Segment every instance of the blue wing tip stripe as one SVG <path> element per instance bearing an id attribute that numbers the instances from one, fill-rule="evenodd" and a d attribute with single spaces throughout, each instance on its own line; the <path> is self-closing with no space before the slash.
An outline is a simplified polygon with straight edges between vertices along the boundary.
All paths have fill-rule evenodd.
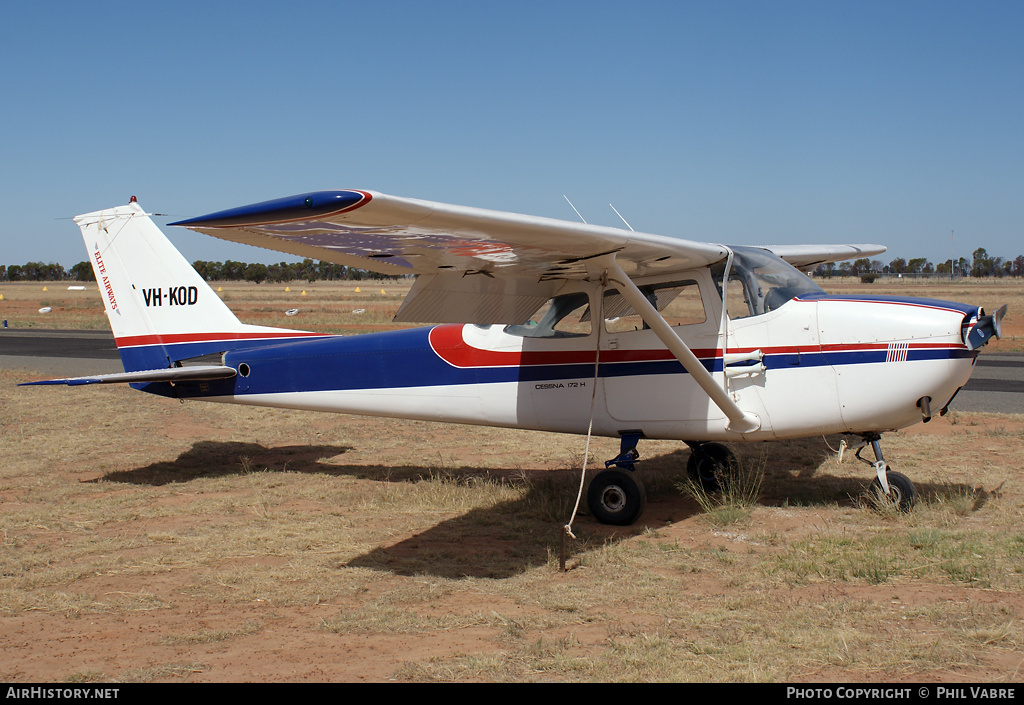
<path id="1" fill-rule="evenodd" d="M 332 190 L 306 193 L 244 206 L 175 222 L 169 224 L 192 227 L 234 227 L 248 225 L 273 223 L 320 218 L 332 214 L 353 209 L 370 200 L 371 196 L 365 192 L 353 190 Z"/>

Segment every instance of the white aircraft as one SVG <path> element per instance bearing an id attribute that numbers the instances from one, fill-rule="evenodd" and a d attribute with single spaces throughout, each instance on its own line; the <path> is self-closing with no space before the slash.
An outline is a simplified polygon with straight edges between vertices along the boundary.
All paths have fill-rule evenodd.
<path id="1" fill-rule="evenodd" d="M 219 238 L 384 273 L 419 275 L 394 320 L 441 325 L 349 337 L 242 324 L 136 203 L 77 216 L 126 372 L 34 383 L 75 385 L 126 382 L 143 391 L 177 398 L 507 427 L 621 438 L 621 451 L 589 484 L 588 507 L 600 522 L 630 525 L 645 508 L 644 487 L 635 472 L 639 439 L 676 439 L 690 446 L 689 475 L 711 490 L 737 461 L 723 442 L 760 441 L 843 433 L 861 437 L 855 449 L 873 448 L 876 490 L 909 510 L 917 494 L 908 478 L 889 469 L 878 443 L 881 434 L 941 415 L 970 375 L 979 348 L 999 333 L 1005 306 L 992 316 L 975 306 L 934 300 L 828 295 L 803 272 L 821 263 L 882 253 L 878 245 L 732 247 L 578 223 L 395 197 L 369 191 L 341 190 L 303 194 L 173 223 Z"/>

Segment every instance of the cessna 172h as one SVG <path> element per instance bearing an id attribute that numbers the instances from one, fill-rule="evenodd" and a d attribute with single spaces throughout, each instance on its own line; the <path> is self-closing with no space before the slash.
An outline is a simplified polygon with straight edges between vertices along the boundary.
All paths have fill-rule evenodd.
<path id="1" fill-rule="evenodd" d="M 621 437 L 621 452 L 591 481 L 587 495 L 591 514 L 604 523 L 630 524 L 641 514 L 646 499 L 634 467 L 641 438 L 678 439 L 691 447 L 688 473 L 712 490 L 736 460 L 723 441 L 759 441 L 841 433 L 861 436 L 856 450 L 873 449 L 876 490 L 909 509 L 916 495 L 911 481 L 888 468 L 879 444 L 880 433 L 907 427 L 942 412 L 969 378 L 979 347 L 998 334 L 1004 307 L 991 316 L 975 306 L 919 298 L 829 296 L 802 272 L 819 264 L 884 252 L 878 245 L 733 247 L 578 223 L 395 197 L 359 189 L 302 194 L 173 223 L 223 239 L 389 274 L 419 275 L 394 320 L 440 325 L 349 337 L 242 324 L 136 203 L 77 216 L 126 372 L 35 383 L 76 385 L 125 382 L 142 391 L 176 398 L 419 419 Z"/>

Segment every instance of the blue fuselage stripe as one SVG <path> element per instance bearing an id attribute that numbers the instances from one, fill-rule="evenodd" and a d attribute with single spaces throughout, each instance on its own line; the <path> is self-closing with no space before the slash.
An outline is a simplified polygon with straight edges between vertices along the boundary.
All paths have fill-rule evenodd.
<path id="1" fill-rule="evenodd" d="M 237 341 L 196 343 L 189 351 L 199 355 L 217 351 L 218 345 L 236 348 L 225 353 L 224 364 L 241 371 L 236 378 L 205 383 L 179 383 L 173 392 L 182 396 L 210 396 L 380 389 L 592 379 L 595 367 L 590 363 L 463 367 L 456 367 L 443 360 L 430 346 L 429 327 L 348 337 L 334 336 L 289 342 Z M 887 363 L 887 351 L 884 347 L 862 350 L 787 352 L 765 355 L 763 362 L 768 371 L 813 367 Z M 601 362 L 599 373 L 601 378 L 659 375 L 687 374 L 679 361 L 671 360 Z M 906 353 L 906 361 L 950 359 L 973 356 L 967 349 L 941 348 L 911 348 Z M 147 391 L 162 394 L 172 394 L 170 384 L 138 385 Z M 700 360 L 707 370 L 714 372 L 722 371 L 722 357 Z M 122 355 L 141 356 L 147 352 L 142 347 L 122 351 Z M 161 346 L 148 346 L 157 349 L 148 353 L 167 358 Z"/>

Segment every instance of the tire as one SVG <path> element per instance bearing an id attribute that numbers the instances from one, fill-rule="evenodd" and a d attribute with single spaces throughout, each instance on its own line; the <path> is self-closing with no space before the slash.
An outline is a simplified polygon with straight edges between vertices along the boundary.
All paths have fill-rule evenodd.
<path id="1" fill-rule="evenodd" d="M 886 478 L 890 491 L 890 495 L 886 496 L 877 477 L 872 481 L 871 488 L 872 496 L 885 503 L 891 503 L 903 512 L 908 512 L 914 507 L 917 497 L 916 489 L 911 481 L 903 474 L 893 471 L 886 471 Z"/>
<path id="2" fill-rule="evenodd" d="M 718 443 L 704 443 L 697 448 L 693 449 L 687 463 L 687 472 L 690 479 L 708 493 L 719 492 L 730 476 L 736 472 L 739 466 L 738 460 L 733 452 L 727 447 Z"/>
<path id="3" fill-rule="evenodd" d="M 633 524 L 642 513 L 646 504 L 646 497 L 643 485 L 631 473 L 620 470 L 607 470 L 600 473 L 591 481 L 587 494 L 588 507 L 591 513 L 600 523 L 623 526 Z"/>

